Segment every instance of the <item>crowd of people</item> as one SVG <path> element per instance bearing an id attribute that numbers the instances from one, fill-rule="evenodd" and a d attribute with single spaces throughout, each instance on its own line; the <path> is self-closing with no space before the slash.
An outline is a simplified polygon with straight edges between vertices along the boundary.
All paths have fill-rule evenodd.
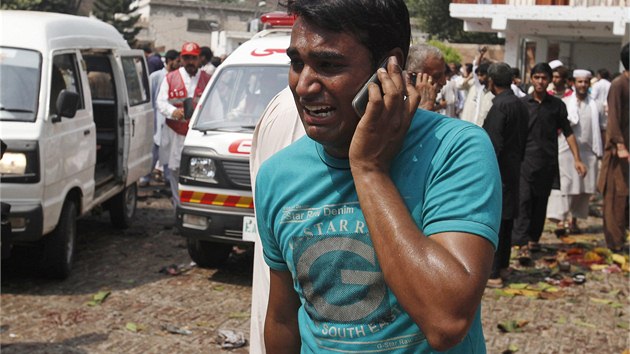
<path id="1" fill-rule="evenodd" d="M 433 87 L 427 94 L 435 98 L 431 110 L 481 126 L 489 133 L 496 151 L 503 180 L 503 208 L 499 247 L 495 256 L 495 264 L 488 285 L 500 287 L 507 275 L 511 246 L 519 246 L 521 258 L 528 259 L 530 252 L 539 250 L 538 243 L 547 219 L 556 225 L 555 234 L 561 237 L 582 232 L 577 220 L 589 217 L 591 202 L 601 194 L 603 198 L 604 231 L 608 247 L 615 252 L 623 251 L 626 230 L 628 226 L 627 159 L 623 157 L 627 148 L 627 99 L 621 86 L 611 91 L 612 77 L 607 69 L 599 69 L 596 73 L 583 69 L 571 70 L 559 60 L 538 64 L 530 71 L 530 87 L 523 86 L 519 70 L 504 63 L 494 63 L 484 58 L 487 49 L 482 46 L 470 67 L 470 73 L 457 63 L 446 63 L 438 49 L 427 45 L 412 46 L 413 57 L 408 62 L 408 70 L 429 73 L 433 78 Z M 627 45 L 619 58 L 626 69 L 616 77 L 618 82 L 627 81 Z M 610 168 L 617 177 L 610 177 Z"/>

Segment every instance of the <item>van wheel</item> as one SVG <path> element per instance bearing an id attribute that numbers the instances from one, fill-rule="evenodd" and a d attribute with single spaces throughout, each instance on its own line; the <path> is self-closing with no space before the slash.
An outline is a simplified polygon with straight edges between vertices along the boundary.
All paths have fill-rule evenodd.
<path id="1" fill-rule="evenodd" d="M 77 207 L 75 202 L 71 200 L 66 200 L 64 204 L 58 224 L 52 233 L 46 236 L 43 241 L 43 256 L 41 262 L 42 271 L 49 277 L 59 279 L 64 279 L 68 277 L 71 271 L 74 255 L 76 242 L 77 232 L 76 220 L 77 216 Z"/>
<path id="2" fill-rule="evenodd" d="M 121 229 L 125 229 L 131 226 L 135 213 L 137 201 L 137 186 L 135 183 L 128 186 L 122 191 L 112 198 L 108 203 L 110 218 L 111 223 L 116 227 Z"/>
<path id="3" fill-rule="evenodd" d="M 203 268 L 215 268 L 223 264 L 228 258 L 232 249 L 232 245 L 228 244 L 196 240 L 188 238 L 187 241 L 188 252 L 193 261 L 199 266 Z"/>

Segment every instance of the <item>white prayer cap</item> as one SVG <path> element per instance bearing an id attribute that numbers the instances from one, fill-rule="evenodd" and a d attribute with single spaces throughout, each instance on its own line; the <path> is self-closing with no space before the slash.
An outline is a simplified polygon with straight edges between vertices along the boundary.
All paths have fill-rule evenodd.
<path id="1" fill-rule="evenodd" d="M 550 62 L 549 61 L 549 65 L 553 71 L 556 67 L 563 66 L 563 64 L 559 59 L 558 61 L 557 59 Z"/>
<path id="2" fill-rule="evenodd" d="M 573 77 L 576 78 L 586 78 L 590 79 L 592 77 L 592 73 L 590 71 L 581 69 L 577 69 L 573 71 Z"/>

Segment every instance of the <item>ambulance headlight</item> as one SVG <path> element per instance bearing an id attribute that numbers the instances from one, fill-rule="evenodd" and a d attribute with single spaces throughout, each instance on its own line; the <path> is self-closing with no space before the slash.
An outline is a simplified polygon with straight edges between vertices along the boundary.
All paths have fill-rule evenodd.
<path id="1" fill-rule="evenodd" d="M 210 182 L 217 183 L 216 178 L 216 172 L 217 170 L 215 161 L 211 158 L 207 157 L 191 157 L 189 164 L 189 176 L 195 179 L 204 180 Z"/>

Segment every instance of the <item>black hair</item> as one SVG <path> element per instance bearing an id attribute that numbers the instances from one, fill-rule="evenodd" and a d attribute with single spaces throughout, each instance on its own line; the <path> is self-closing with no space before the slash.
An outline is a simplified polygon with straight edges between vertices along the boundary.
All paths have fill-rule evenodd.
<path id="1" fill-rule="evenodd" d="M 625 70 L 629 70 L 629 62 L 630 58 L 629 57 L 630 53 L 629 52 L 629 47 L 630 43 L 626 43 L 622 48 L 620 55 L 620 59 L 625 69 Z"/>
<path id="2" fill-rule="evenodd" d="M 610 81 L 611 75 L 610 77 L 610 73 L 607 69 L 603 68 L 602 68 L 597 71 L 597 72 L 599 76 L 603 79 Z"/>
<path id="3" fill-rule="evenodd" d="M 476 71 L 475 72 L 479 75 L 485 75 L 488 73 L 488 69 L 490 65 L 490 63 L 488 62 L 484 62 L 478 66 Z"/>
<path id="4" fill-rule="evenodd" d="M 502 88 L 509 88 L 511 85 L 513 77 L 512 68 L 508 64 L 501 62 L 491 64 L 488 69 L 488 75 L 492 80 L 495 86 Z"/>
<path id="5" fill-rule="evenodd" d="M 538 73 L 542 73 L 547 75 L 548 79 L 551 79 L 553 72 L 551 68 L 548 63 L 543 62 L 539 63 L 538 63 L 531 69 L 530 76 L 533 76 Z"/>
<path id="6" fill-rule="evenodd" d="M 179 57 L 179 53 L 177 50 L 171 49 L 167 51 L 164 56 L 167 61 L 170 61 L 175 60 Z"/>
<path id="7" fill-rule="evenodd" d="M 553 73 L 553 72 L 557 72 L 562 79 L 567 80 L 571 78 L 572 74 L 568 68 L 564 66 L 559 66 L 554 69 L 553 68 L 552 75 Z"/>
<path id="8" fill-rule="evenodd" d="M 520 78 L 521 74 L 520 69 L 515 67 L 514 67 L 511 69 L 513 78 Z"/>
<path id="9" fill-rule="evenodd" d="M 367 48 L 371 54 L 371 59 L 374 71 L 379 63 L 391 49 L 400 48 L 403 53 L 403 63 L 399 63 L 401 67 L 405 67 L 405 61 L 408 55 L 411 34 L 408 8 L 403 0 L 296 0 L 287 2 L 288 12 L 320 27 L 333 32 L 348 32 L 357 38 L 359 42 Z"/>
<path id="10" fill-rule="evenodd" d="M 206 57 L 205 58 L 209 61 L 214 56 L 212 51 L 209 47 L 205 46 L 204 46 L 200 48 L 200 56 Z"/>

